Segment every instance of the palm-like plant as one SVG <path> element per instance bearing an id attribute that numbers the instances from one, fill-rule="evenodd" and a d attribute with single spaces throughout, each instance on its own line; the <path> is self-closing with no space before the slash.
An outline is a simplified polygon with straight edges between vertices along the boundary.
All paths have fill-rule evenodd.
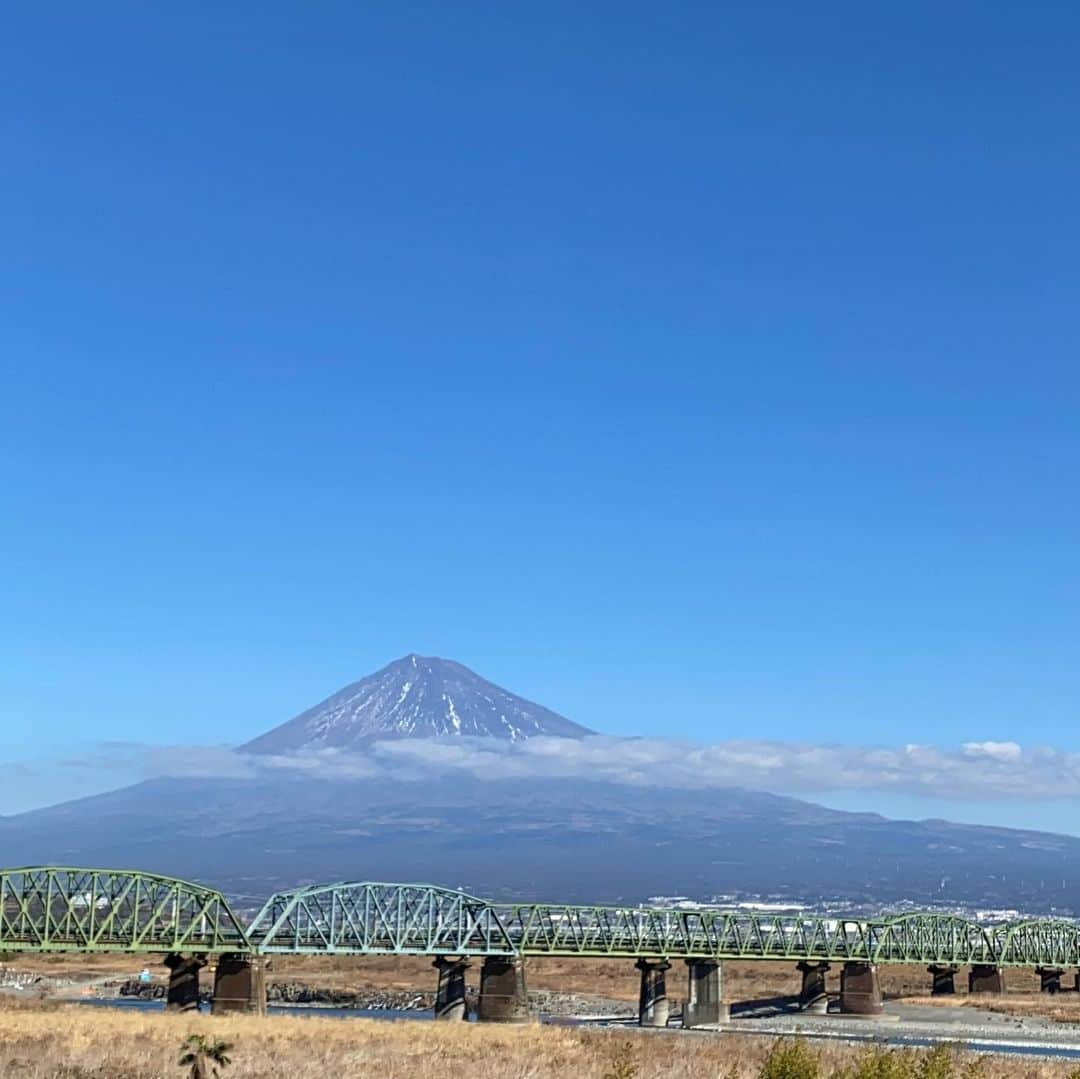
<path id="1" fill-rule="evenodd" d="M 218 1067 L 224 1068 L 231 1062 L 228 1054 L 232 1047 L 229 1043 L 219 1040 L 209 1041 L 203 1035 L 190 1035 L 182 1045 L 178 1063 L 180 1067 L 190 1068 L 190 1079 L 212 1079 L 219 1076 Z"/>

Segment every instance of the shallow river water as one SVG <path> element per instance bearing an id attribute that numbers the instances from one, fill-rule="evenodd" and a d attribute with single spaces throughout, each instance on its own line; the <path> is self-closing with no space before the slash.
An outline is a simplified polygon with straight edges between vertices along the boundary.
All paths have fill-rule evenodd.
<path id="1" fill-rule="evenodd" d="M 987 1038 L 976 1036 L 970 1031 L 957 1030 L 954 1024 L 943 1024 L 941 1032 L 921 1030 L 905 1033 L 893 1027 L 886 1031 L 863 1024 L 852 1029 L 825 1029 L 809 1025 L 779 1029 L 768 1023 L 742 1019 L 724 1028 L 724 1032 L 771 1037 L 796 1034 L 807 1039 L 881 1044 L 897 1048 L 926 1048 L 944 1041 L 961 1044 L 973 1052 L 1074 1060 L 1080 1060 L 1080 1045 L 1055 1044 L 1053 1035 L 1048 1032 L 1040 1036 L 1033 1031 L 1026 1031 L 1014 1040 L 1000 1036 Z M 432 1021 L 433 1013 L 429 1010 L 404 1010 L 339 1008 L 324 1006 L 269 1005 L 268 1014 L 342 1019 L 359 1018 L 391 1020 Z M 124 998 L 84 998 L 75 1002 L 87 1006 L 142 1011 L 162 1011 L 163 1002 Z M 624 1019 L 578 1019 L 542 1016 L 540 1021 L 559 1025 L 620 1026 L 636 1029 L 636 1024 Z M 723 1031 L 692 1031 L 695 1036 L 714 1036 Z M 663 1031 L 641 1031 L 661 1035 Z M 678 1028 L 669 1028 L 668 1033 L 676 1033 Z"/>

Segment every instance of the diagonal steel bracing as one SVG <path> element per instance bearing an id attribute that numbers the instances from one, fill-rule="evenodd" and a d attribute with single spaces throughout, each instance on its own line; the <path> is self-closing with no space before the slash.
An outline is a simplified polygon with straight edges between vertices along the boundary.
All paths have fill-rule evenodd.
<path id="1" fill-rule="evenodd" d="M 248 931 L 259 952 L 323 952 L 329 954 L 392 954 L 521 955 L 754 959 L 912 963 L 1080 966 L 1080 926 L 1062 921 L 1038 921 L 986 927 L 957 916 L 925 913 L 875 919 L 857 919 L 716 910 L 494 903 L 434 886 L 362 882 L 309 887 L 276 894 L 256 917 Z"/>
<path id="2" fill-rule="evenodd" d="M 81 868 L 35 867 L 0 871 L 0 950 L 38 951 L 221 952 L 284 954 L 550 955 L 583 957 L 757 959 L 965 965 L 1080 967 L 1080 925 L 1062 920 L 1035 920 L 984 926 L 954 915 L 919 913 L 871 920 L 700 908 L 687 909 L 494 903 L 460 892 L 430 885 L 362 882 L 312 886 L 275 894 L 246 928 L 233 913 L 221 893 L 177 879 L 139 872 Z"/>
<path id="3" fill-rule="evenodd" d="M 103 952 L 222 951 L 251 952 L 245 928 L 230 909 L 221 893 L 177 879 L 133 871 L 55 867 L 27 867 L 0 871 L 0 949 L 43 952 L 56 951 Z"/>
<path id="4" fill-rule="evenodd" d="M 331 954 L 440 954 L 513 955 L 517 950 L 500 923 L 495 906 L 466 894 L 432 886 L 367 882 L 317 886 L 280 893 L 271 898 L 253 921 L 248 932 L 261 953 L 320 952 Z"/>

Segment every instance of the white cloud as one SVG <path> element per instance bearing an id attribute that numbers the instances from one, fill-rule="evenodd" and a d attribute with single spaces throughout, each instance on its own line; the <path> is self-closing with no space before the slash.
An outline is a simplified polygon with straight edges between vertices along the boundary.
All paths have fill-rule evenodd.
<path id="1" fill-rule="evenodd" d="M 143 777 L 159 775 L 250 778 L 286 774 L 338 779 L 383 778 L 415 782 L 434 775 L 465 774 L 475 780 L 525 778 L 575 779 L 686 789 L 738 787 L 802 795 L 849 790 L 969 801 L 1080 798 L 1080 754 L 1053 748 L 1024 748 L 1013 742 L 978 741 L 951 748 L 912 744 L 897 747 L 826 745 L 739 740 L 710 745 L 670 739 L 622 739 L 599 736 L 578 740 L 541 737 L 514 744 L 479 738 L 410 739 L 379 742 L 360 752 L 326 748 L 272 756 L 245 755 L 224 747 L 112 745 L 88 759 L 99 768 L 107 758 L 113 767 L 127 766 Z M 86 767 L 88 758 L 70 764 Z"/>
<path id="2" fill-rule="evenodd" d="M 141 778 L 156 776 L 196 776 L 226 778 L 243 778 L 257 775 L 261 767 L 248 757 L 227 746 L 171 745 L 151 745 L 127 742 L 106 742 L 94 745 L 78 756 L 65 759 L 62 763 L 65 768 L 78 772 L 107 774 L 112 773 L 136 774 Z"/>
<path id="3" fill-rule="evenodd" d="M 1006 762 L 1018 761 L 1022 758 L 1023 752 L 1022 747 L 1014 742 L 1004 742 L 987 741 L 983 742 L 966 742 L 962 747 L 964 754 L 970 757 L 985 757 Z"/>

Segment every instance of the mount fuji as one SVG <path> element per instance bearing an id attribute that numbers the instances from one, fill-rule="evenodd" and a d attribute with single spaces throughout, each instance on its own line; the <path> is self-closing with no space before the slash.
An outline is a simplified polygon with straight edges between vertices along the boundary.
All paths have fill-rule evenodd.
<path id="1" fill-rule="evenodd" d="M 275 754 L 314 748 L 356 749 L 380 740 L 448 736 L 488 737 L 516 742 L 540 735 L 577 739 L 595 733 L 548 709 L 517 696 L 484 679 L 461 664 L 448 660 L 410 654 L 347 686 L 305 712 L 240 747 L 242 753 Z"/>
<path id="2" fill-rule="evenodd" d="M 800 902 L 822 898 L 866 905 L 933 902 L 1080 914 L 1080 837 L 928 821 L 891 821 L 876 815 L 838 811 L 786 796 L 729 787 L 673 789 L 588 777 L 562 778 L 521 767 L 531 738 L 549 736 L 554 754 L 593 732 L 485 680 L 456 662 L 408 654 L 241 747 L 239 773 L 158 776 L 118 790 L 0 819 L 0 864 L 130 865 L 212 883 L 255 905 L 272 890 L 331 879 L 424 880 L 499 898 L 543 898 L 568 902 L 638 902 L 655 895 L 771 897 Z M 440 760 L 454 740 L 485 761 L 472 771 L 441 771 L 436 764 L 412 764 L 402 773 L 371 767 L 336 772 L 333 766 L 403 758 Z"/>

